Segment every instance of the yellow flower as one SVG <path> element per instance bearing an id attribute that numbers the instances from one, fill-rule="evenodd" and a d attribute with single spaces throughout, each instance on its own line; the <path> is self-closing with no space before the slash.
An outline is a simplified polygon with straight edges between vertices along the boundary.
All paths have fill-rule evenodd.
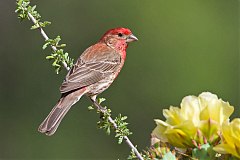
<path id="1" fill-rule="evenodd" d="M 166 121 L 156 119 L 155 121 L 157 125 L 152 134 L 158 138 L 163 142 L 168 142 L 174 146 L 180 148 L 186 148 L 194 146 L 193 140 L 198 143 L 202 144 L 204 143 L 204 139 L 210 142 L 214 142 L 218 137 L 217 133 L 220 129 L 221 124 L 228 119 L 233 112 L 234 108 L 230 106 L 228 102 L 224 102 L 215 95 L 209 92 L 202 92 L 198 97 L 194 96 L 190 96 L 184 97 L 181 103 L 180 108 L 171 106 L 169 109 L 164 109 L 163 114 L 166 119 Z"/>
<path id="2" fill-rule="evenodd" d="M 229 124 L 229 121 L 225 121 L 222 126 L 222 134 L 223 138 L 222 143 L 213 148 L 215 149 L 214 150 L 220 153 L 225 154 L 231 154 L 239 158 L 240 158 L 240 118 L 236 118 L 231 122 Z"/>

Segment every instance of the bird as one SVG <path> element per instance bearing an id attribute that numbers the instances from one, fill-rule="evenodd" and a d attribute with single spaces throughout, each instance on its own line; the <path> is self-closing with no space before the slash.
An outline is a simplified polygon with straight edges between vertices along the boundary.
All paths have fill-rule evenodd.
<path id="1" fill-rule="evenodd" d="M 60 88 L 61 97 L 60 98 L 49 114 L 45 119 L 39 126 L 38 131 L 45 134 L 49 136 L 53 135 L 56 131 L 59 125 L 66 114 L 73 105 L 80 100 L 83 95 L 90 97 L 92 101 L 96 101 L 96 97 L 110 86 L 117 77 L 123 66 L 126 59 L 126 50 L 130 42 L 138 41 L 138 37 L 134 36 L 131 30 L 127 28 L 120 27 L 118 28 L 110 29 L 103 35 L 97 43 L 91 46 L 84 51 L 77 60 L 73 66 L 69 71 L 66 76 Z"/>

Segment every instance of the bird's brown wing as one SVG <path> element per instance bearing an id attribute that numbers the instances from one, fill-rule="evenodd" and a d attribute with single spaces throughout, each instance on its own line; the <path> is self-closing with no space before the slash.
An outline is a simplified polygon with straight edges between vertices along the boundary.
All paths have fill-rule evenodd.
<path id="1" fill-rule="evenodd" d="M 107 46 L 104 44 L 96 44 L 96 45 L 89 47 L 79 58 L 75 64 L 72 68 L 68 73 L 65 79 L 60 88 L 61 93 L 64 93 L 93 84 L 103 79 L 107 76 L 108 76 L 117 71 L 119 67 L 121 62 L 121 58 L 120 54 L 119 54 L 111 48 Z"/>

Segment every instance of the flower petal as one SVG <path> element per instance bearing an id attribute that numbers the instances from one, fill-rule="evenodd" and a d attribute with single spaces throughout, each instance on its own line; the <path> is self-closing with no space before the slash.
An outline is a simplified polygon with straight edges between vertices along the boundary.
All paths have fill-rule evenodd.
<path id="1" fill-rule="evenodd" d="M 165 132 L 167 128 L 167 127 L 170 125 L 165 122 L 157 119 L 155 119 L 155 121 L 157 125 L 157 127 L 153 130 L 152 135 L 158 138 L 159 139 L 161 140 L 159 141 L 166 142 L 167 142 L 167 138 L 165 134 Z"/>
<path id="2" fill-rule="evenodd" d="M 193 123 L 197 126 L 199 122 L 199 116 L 201 109 L 200 107 L 198 98 L 194 96 L 187 96 L 185 97 L 184 97 L 181 103 L 181 114 L 185 119 L 186 120 L 192 120 Z"/>

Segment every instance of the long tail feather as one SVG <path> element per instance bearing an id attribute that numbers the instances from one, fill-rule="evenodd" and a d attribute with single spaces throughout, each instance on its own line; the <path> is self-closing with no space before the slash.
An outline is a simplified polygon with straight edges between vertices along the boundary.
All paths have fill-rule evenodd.
<path id="1" fill-rule="evenodd" d="M 49 136 L 53 135 L 56 131 L 60 123 L 64 117 L 71 107 L 73 105 L 81 98 L 84 93 L 85 92 L 81 89 L 78 90 L 73 92 L 66 95 L 62 96 L 49 114 L 46 118 L 41 124 L 38 129 L 39 132 L 44 133 Z"/>

